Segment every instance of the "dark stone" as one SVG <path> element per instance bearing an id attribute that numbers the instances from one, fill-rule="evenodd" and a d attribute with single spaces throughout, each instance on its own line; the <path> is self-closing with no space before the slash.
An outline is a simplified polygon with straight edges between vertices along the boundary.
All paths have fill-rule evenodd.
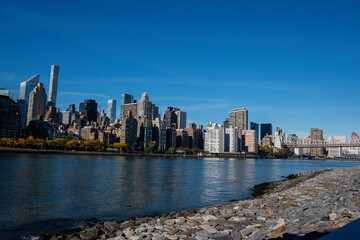
<path id="1" fill-rule="evenodd" d="M 236 230 L 232 231 L 232 236 L 234 240 L 242 240 L 243 239 L 242 235 L 239 230 Z"/>
<path id="2" fill-rule="evenodd" d="M 344 210 L 341 214 L 341 216 L 345 218 L 345 217 L 348 218 L 352 218 L 353 216 L 353 215 L 349 213 L 349 212 L 345 210 L 345 212 Z"/>
<path id="3" fill-rule="evenodd" d="M 196 233 L 197 231 L 197 229 L 195 228 L 189 228 L 191 229 L 187 229 L 185 232 L 185 235 L 190 236 Z"/>
<path id="4" fill-rule="evenodd" d="M 87 230 L 80 232 L 80 239 L 86 240 L 90 240 L 95 239 L 97 238 L 99 234 L 99 229 L 98 231 L 97 227 L 92 227 L 94 228 L 91 228 Z"/>
<path id="5" fill-rule="evenodd" d="M 213 235 L 212 234 L 211 239 L 218 240 L 233 240 L 233 237 L 229 236 L 221 235 Z"/>
<path id="6" fill-rule="evenodd" d="M 119 229 L 119 227 L 117 223 L 115 222 L 106 222 L 105 221 L 104 226 L 110 233 L 114 232 Z"/>
<path id="7" fill-rule="evenodd" d="M 330 220 L 329 216 L 323 216 L 322 218 L 321 216 L 321 221 L 329 221 Z"/>
<path id="8" fill-rule="evenodd" d="M 130 228 L 128 227 L 133 227 L 134 225 L 134 221 L 132 220 L 128 222 L 124 222 L 120 224 L 120 228 L 123 229 Z"/>

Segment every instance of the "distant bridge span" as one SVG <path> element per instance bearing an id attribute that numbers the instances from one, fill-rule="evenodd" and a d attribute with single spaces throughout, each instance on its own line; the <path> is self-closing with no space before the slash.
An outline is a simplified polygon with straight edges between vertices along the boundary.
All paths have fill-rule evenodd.
<path id="1" fill-rule="evenodd" d="M 338 147 L 360 147 L 360 141 L 352 141 L 342 142 L 330 140 L 331 141 L 319 140 L 303 139 L 299 139 L 295 140 L 291 139 L 292 140 L 285 140 L 284 145 L 285 148 L 319 148 Z"/>

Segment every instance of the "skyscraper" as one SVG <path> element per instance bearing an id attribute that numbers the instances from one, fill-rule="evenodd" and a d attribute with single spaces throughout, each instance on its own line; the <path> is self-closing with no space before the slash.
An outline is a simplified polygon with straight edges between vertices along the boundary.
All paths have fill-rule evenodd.
<path id="1" fill-rule="evenodd" d="M 152 110 L 153 105 L 151 101 L 150 102 L 149 97 L 147 92 L 144 92 L 142 95 L 141 99 L 138 101 L 137 114 L 138 117 L 147 117 L 148 119 L 148 120 L 152 121 L 153 109 Z"/>
<path id="2" fill-rule="evenodd" d="M 121 127 L 120 142 L 126 143 L 127 144 L 129 149 L 133 151 L 136 147 L 137 135 L 137 129 L 138 125 L 137 121 L 132 115 L 130 111 L 123 117 L 123 118 L 121 122 Z"/>
<path id="3" fill-rule="evenodd" d="M 82 103 L 80 103 L 80 111 L 81 111 L 83 116 L 85 116 L 87 121 L 92 122 L 90 121 L 97 122 L 97 105 L 96 101 L 92 99 L 87 99 L 89 100 L 86 100 Z"/>
<path id="4" fill-rule="evenodd" d="M 239 129 L 244 130 L 248 130 L 248 110 L 247 110 L 244 108 L 239 108 L 241 109 L 236 109 L 232 110 L 229 114 L 229 125 L 233 127 L 237 127 Z"/>
<path id="5" fill-rule="evenodd" d="M 14 138 L 18 138 L 20 133 L 20 114 L 18 104 L 14 101 L 8 96 L 0 95 L 0 138 L 6 138 L 4 137 Z"/>
<path id="6" fill-rule="evenodd" d="M 20 119 L 20 123 L 21 129 L 25 129 L 27 125 L 27 115 L 28 105 L 26 100 L 24 99 L 16 99 L 15 102 L 19 105 Z"/>
<path id="7" fill-rule="evenodd" d="M 124 105 L 124 113 L 123 118 L 128 114 L 129 114 L 130 111 L 131 113 L 131 115 L 136 118 L 137 114 L 137 103 L 135 102 L 133 103 L 129 103 Z"/>
<path id="8" fill-rule="evenodd" d="M 56 105 L 57 92 L 58 84 L 59 66 L 55 65 L 53 65 L 51 66 L 50 81 L 49 90 L 48 101 L 53 103 L 53 106 L 57 106 Z"/>
<path id="9" fill-rule="evenodd" d="M 167 109 L 163 114 L 163 119 L 165 122 L 167 128 L 171 127 L 175 127 L 177 124 L 177 115 L 175 113 L 176 111 L 180 111 L 180 109 L 179 108 L 171 107 L 167 107 Z"/>
<path id="10" fill-rule="evenodd" d="M 156 120 L 156 118 L 160 118 L 159 111 L 159 107 L 157 107 L 154 103 L 152 106 L 153 113 L 152 114 L 153 120 Z"/>
<path id="11" fill-rule="evenodd" d="M 225 129 L 226 128 L 221 125 L 217 125 L 216 123 L 209 122 L 207 126 L 207 129 L 205 133 L 205 138 L 204 149 L 205 151 L 209 151 L 211 153 L 221 153 L 225 152 Z"/>
<path id="12" fill-rule="evenodd" d="M 117 101 L 113 99 L 110 99 L 108 100 L 107 115 L 110 119 L 110 123 L 113 123 L 115 121 L 116 115 L 116 105 Z"/>
<path id="13" fill-rule="evenodd" d="M 158 118 L 157 119 L 152 121 L 153 126 L 152 129 L 152 140 L 156 142 L 158 148 L 162 150 L 165 150 L 166 146 L 166 129 L 164 121 Z"/>
<path id="14" fill-rule="evenodd" d="M 125 93 L 121 95 L 121 105 L 120 116 L 120 120 L 122 120 L 124 116 L 125 110 L 125 104 L 127 104 L 131 103 L 133 99 L 133 95 L 132 95 Z"/>
<path id="15" fill-rule="evenodd" d="M 177 117 L 177 129 L 185 129 L 186 127 L 186 123 L 187 119 L 186 121 L 187 116 L 186 112 L 180 111 L 176 111 L 175 113 Z"/>
<path id="16" fill-rule="evenodd" d="M 29 100 L 27 118 L 27 125 L 33 120 L 38 118 L 41 114 L 43 117 L 45 113 L 46 103 L 46 93 L 42 83 L 38 83 L 36 87 L 30 92 L 29 96 Z"/>
<path id="17" fill-rule="evenodd" d="M 255 130 L 256 132 L 256 136 L 258 142 L 259 140 L 259 124 L 258 124 L 254 122 L 250 122 L 250 130 Z"/>
<path id="18" fill-rule="evenodd" d="M 269 136 L 272 135 L 272 124 L 268 123 L 264 123 L 266 124 L 261 124 L 261 128 L 260 126 L 261 130 L 260 139 L 261 140 L 268 134 Z"/>
<path id="19" fill-rule="evenodd" d="M 33 76 L 32 77 L 25 81 L 20 83 L 20 88 L 19 99 L 25 99 L 29 104 L 29 95 L 32 90 L 36 87 L 39 82 L 40 75 L 38 74 L 37 74 Z"/>

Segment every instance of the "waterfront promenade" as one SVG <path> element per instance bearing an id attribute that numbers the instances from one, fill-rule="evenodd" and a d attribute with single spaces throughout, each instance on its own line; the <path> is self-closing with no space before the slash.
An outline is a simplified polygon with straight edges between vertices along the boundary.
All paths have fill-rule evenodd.
<path id="1" fill-rule="evenodd" d="M 189 211 L 175 212 L 158 216 L 139 218 L 127 221 L 99 223 L 93 226 L 74 229 L 51 236 L 43 235 L 39 239 L 110 239 L 114 240 L 129 239 L 269 239 L 273 238 L 282 239 L 315 239 L 344 226 L 360 217 L 360 196 L 359 191 L 360 167 L 319 171 L 292 175 L 288 181 L 261 184 L 255 187 L 255 193 L 261 196 L 247 200 Z"/>

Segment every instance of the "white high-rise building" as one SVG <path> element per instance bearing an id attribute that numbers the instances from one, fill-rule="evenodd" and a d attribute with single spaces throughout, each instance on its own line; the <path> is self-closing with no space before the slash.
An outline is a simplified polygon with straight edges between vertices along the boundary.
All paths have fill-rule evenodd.
<path id="1" fill-rule="evenodd" d="M 285 148 L 284 147 L 285 138 L 285 134 L 284 131 L 283 133 L 281 129 L 277 128 L 275 133 L 272 136 L 272 142 L 274 143 L 274 147 L 278 148 L 279 149 Z"/>
<path id="2" fill-rule="evenodd" d="M 177 129 L 184 129 L 186 128 L 187 114 L 186 112 L 180 111 L 176 111 L 175 113 L 177 117 Z"/>
<path id="3" fill-rule="evenodd" d="M 234 128 L 226 128 L 222 125 L 218 125 L 215 123 L 210 122 L 207 126 L 207 129 L 205 133 L 205 140 L 204 147 L 205 151 L 209 151 L 211 153 L 226 153 L 224 152 L 234 153 L 239 152 L 239 143 L 238 130 Z"/>
<path id="4" fill-rule="evenodd" d="M 224 145 L 225 137 L 225 129 L 222 125 L 218 125 L 215 123 L 210 122 L 207 126 L 207 129 L 205 133 L 205 138 L 204 149 L 205 151 L 209 151 L 211 153 L 222 153 L 226 150 L 224 149 L 225 143 Z"/>
<path id="5" fill-rule="evenodd" d="M 29 102 L 29 95 L 32 90 L 36 87 L 39 82 L 40 75 L 38 74 L 37 74 L 33 76 L 32 77 L 25 81 L 20 83 L 20 88 L 19 99 L 25 99 L 28 104 Z"/>
<path id="6" fill-rule="evenodd" d="M 110 123 L 113 123 L 115 121 L 116 115 L 116 105 L 117 101 L 113 99 L 110 99 L 108 100 L 107 115 L 110 119 Z"/>
<path id="7" fill-rule="evenodd" d="M 138 101 L 137 106 L 137 116 L 140 117 L 146 117 L 151 121 L 152 121 L 152 117 L 153 111 L 152 107 L 153 107 L 152 103 L 149 99 L 148 93 L 146 92 L 145 91 L 142 95 L 141 99 Z"/>
<path id="8" fill-rule="evenodd" d="M 57 106 L 56 105 L 57 92 L 58 84 L 59 66 L 55 65 L 52 65 L 51 68 L 50 79 L 49 92 L 48 97 L 48 101 L 53 103 L 53 106 Z"/>
<path id="9" fill-rule="evenodd" d="M 224 151 L 229 152 L 235 153 L 233 152 L 239 152 L 239 140 L 238 133 L 237 129 L 233 128 L 226 128 L 225 131 L 225 136 L 226 142 L 225 146 L 226 150 Z"/>

